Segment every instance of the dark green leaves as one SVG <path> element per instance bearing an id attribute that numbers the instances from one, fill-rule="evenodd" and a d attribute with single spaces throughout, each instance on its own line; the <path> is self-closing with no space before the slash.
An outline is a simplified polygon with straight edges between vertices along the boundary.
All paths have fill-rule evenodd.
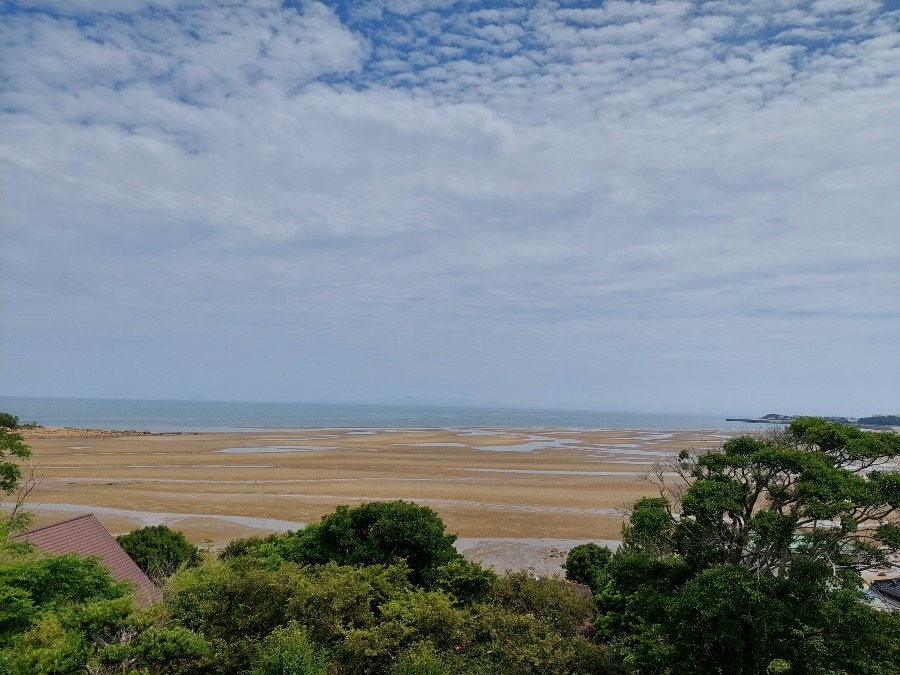
<path id="1" fill-rule="evenodd" d="M 11 432 L 4 428 L 0 427 L 0 500 L 6 495 L 15 491 L 18 487 L 21 476 L 20 460 L 24 460 L 31 456 L 31 449 L 24 443 L 21 434 Z"/>
<path id="2" fill-rule="evenodd" d="M 172 530 L 164 525 L 145 527 L 117 537 L 117 541 L 141 569 L 156 582 L 160 582 L 183 565 L 197 565 L 201 558 L 198 549 L 188 541 L 182 533 Z"/>

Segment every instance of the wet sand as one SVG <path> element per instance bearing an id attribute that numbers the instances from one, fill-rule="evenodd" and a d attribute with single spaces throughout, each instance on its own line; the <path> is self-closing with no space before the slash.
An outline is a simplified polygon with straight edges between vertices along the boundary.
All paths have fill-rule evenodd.
<path id="1" fill-rule="evenodd" d="M 503 569 L 532 568 L 537 574 L 557 571 L 566 551 L 578 541 L 618 539 L 625 505 L 656 490 L 638 477 L 655 462 L 682 449 L 705 449 L 718 446 L 730 434 L 712 431 L 683 432 L 472 429 L 276 429 L 231 433 L 114 435 L 72 430 L 26 432 L 40 480 L 29 500 L 37 526 L 85 512 L 94 512 L 114 535 L 149 524 L 163 523 L 184 532 L 197 545 L 218 548 L 234 538 L 290 529 L 319 519 L 340 504 L 356 505 L 371 500 L 407 499 L 433 508 L 460 540 L 456 546 L 468 556 Z"/>

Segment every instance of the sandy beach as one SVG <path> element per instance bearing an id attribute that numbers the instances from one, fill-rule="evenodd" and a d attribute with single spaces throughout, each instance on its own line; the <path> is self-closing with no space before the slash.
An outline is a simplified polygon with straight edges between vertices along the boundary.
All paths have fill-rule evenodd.
<path id="1" fill-rule="evenodd" d="M 80 513 L 93 512 L 114 535 L 146 525 L 163 523 L 182 531 L 196 544 L 217 549 L 233 538 L 297 528 L 332 511 L 339 504 L 355 505 L 372 500 L 406 499 L 432 507 L 459 538 L 456 546 L 466 555 L 500 569 L 527 569 L 547 575 L 558 571 L 567 550 L 580 541 L 613 541 L 618 539 L 625 505 L 656 490 L 639 477 L 659 460 L 682 449 L 706 449 L 718 446 L 730 434 L 716 431 L 674 432 L 618 430 L 597 431 L 480 429 L 280 429 L 225 433 L 177 434 L 39 429 L 24 432 L 32 449 L 38 482 L 28 501 L 37 526 Z"/>

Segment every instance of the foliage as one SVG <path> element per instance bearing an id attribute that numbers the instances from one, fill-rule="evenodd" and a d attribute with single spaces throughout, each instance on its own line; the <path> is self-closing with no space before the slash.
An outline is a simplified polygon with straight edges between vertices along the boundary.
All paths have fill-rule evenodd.
<path id="1" fill-rule="evenodd" d="M 13 635 L 28 629 L 44 615 L 70 605 L 125 597 L 128 592 L 127 584 L 112 580 L 107 569 L 95 558 L 82 558 L 74 554 L 59 556 L 46 556 L 24 549 L 5 547 L 0 557 L 0 596 L 4 601 L 0 606 L 0 646 L 9 641 Z"/>
<path id="2" fill-rule="evenodd" d="M 273 565 L 263 560 L 244 558 L 225 562 L 209 561 L 197 568 L 184 570 L 172 577 L 164 590 L 166 609 L 182 626 L 205 634 L 216 647 L 209 664 L 220 672 L 230 672 L 253 660 L 259 640 L 292 620 L 304 626 L 310 639 L 322 648 L 329 648 L 341 641 L 348 631 L 373 626 L 377 620 L 377 608 L 410 587 L 405 566 L 369 566 L 358 568 L 331 563 L 309 568 L 283 560 Z"/>
<path id="3" fill-rule="evenodd" d="M 201 558 L 198 548 L 191 544 L 181 532 L 174 531 L 164 525 L 145 527 L 117 537 L 117 541 L 141 569 L 152 579 L 158 583 L 173 573 L 182 566 L 192 566 L 198 564 Z"/>
<path id="4" fill-rule="evenodd" d="M 82 558 L 74 554 L 54 556 L 39 553 L 25 546 L 6 545 L 0 552 L 0 673 L 35 673 L 118 672 L 143 669 L 146 673 L 173 672 L 174 665 L 197 657 L 206 651 L 207 645 L 201 637 L 181 627 L 163 625 L 146 612 L 137 612 L 133 607 L 128 583 L 114 581 L 96 558 Z"/>
<path id="5" fill-rule="evenodd" d="M 630 528 L 625 531 L 626 545 L 653 546 L 658 553 L 679 553 L 697 570 L 714 563 L 741 564 L 756 575 L 766 572 L 782 578 L 797 557 L 823 561 L 833 568 L 835 578 L 853 584 L 861 571 L 887 565 L 900 549 L 900 473 L 883 468 L 900 457 L 900 435 L 870 432 L 816 418 L 796 418 L 785 434 L 759 438 L 743 436 L 728 440 L 721 451 L 693 457 L 684 451 L 672 468 L 688 483 L 676 500 L 664 492 L 659 500 L 641 500 L 635 507 Z"/>
<path id="6" fill-rule="evenodd" d="M 415 584 L 434 583 L 439 566 L 461 557 L 453 547 L 455 536 L 445 534 L 444 524 L 432 509 L 403 501 L 366 503 L 352 509 L 344 506 L 299 533 L 296 548 L 303 562 L 320 563 L 332 561 L 342 564 L 363 564 L 367 565 L 390 564 L 399 559 L 405 560 L 410 570 L 410 580 Z"/>
<path id="7" fill-rule="evenodd" d="M 401 652 L 391 670 L 389 675 L 454 675 L 461 672 L 456 665 L 452 663 L 451 659 L 438 653 L 432 645 L 426 642 L 419 642 Z"/>
<path id="8" fill-rule="evenodd" d="M 639 672 L 716 673 L 857 673 L 900 673 L 900 615 L 879 612 L 863 603 L 857 590 L 861 571 L 889 563 L 900 549 L 897 520 L 900 503 L 900 475 L 883 467 L 900 456 L 900 436 L 864 431 L 819 419 L 797 418 L 784 434 L 729 439 L 721 450 L 693 457 L 684 451 L 673 464 L 655 471 L 660 479 L 673 470 L 682 480 L 675 485 L 661 480 L 661 497 L 637 500 L 623 532 L 623 545 L 593 579 L 598 608 L 597 639 L 609 646 L 610 651 Z"/>
<path id="9" fill-rule="evenodd" d="M 344 565 L 390 565 L 402 559 L 409 568 L 412 584 L 433 587 L 437 580 L 438 570 L 442 565 L 461 558 L 452 545 L 456 536 L 445 534 L 445 525 L 432 509 L 400 500 L 391 502 L 370 502 L 357 507 L 339 506 L 335 511 L 301 530 L 263 539 L 250 539 L 233 542 L 226 550 L 226 557 L 245 555 L 268 559 L 273 562 L 280 559 L 307 564 L 321 564 L 332 562 Z"/>
<path id="10" fill-rule="evenodd" d="M 862 424 L 871 425 L 896 426 L 900 426 L 900 415 L 875 415 L 858 419 L 858 423 Z"/>
<path id="11" fill-rule="evenodd" d="M 203 637 L 179 627 L 155 626 L 150 615 L 132 609 L 130 596 L 117 599 L 97 601 L 81 605 L 67 606 L 55 613 L 46 614 L 31 629 L 17 636 L 5 650 L 0 650 L 0 665 L 15 673 L 50 673 L 113 672 L 168 673 L 204 654 L 209 648 Z"/>
<path id="12" fill-rule="evenodd" d="M 579 583 L 591 585 L 597 573 L 603 570 L 610 560 L 612 553 L 608 547 L 589 542 L 577 545 L 569 551 L 564 566 L 567 579 Z"/>
<path id="13" fill-rule="evenodd" d="M 259 548 L 264 545 L 269 545 L 273 551 L 276 550 L 276 543 L 282 539 L 283 535 L 272 534 L 265 537 L 254 536 L 245 538 L 238 538 L 233 540 L 226 545 L 219 554 L 220 559 L 225 560 L 233 559 L 248 556 L 254 556 L 259 557 Z"/>
<path id="14" fill-rule="evenodd" d="M 21 435 L 0 427 L 0 502 L 13 495 L 11 509 L 0 508 L 0 542 L 5 542 L 11 534 L 26 529 L 31 520 L 31 515 L 22 509 L 24 502 L 35 485 L 33 469 L 30 463 L 31 450 L 24 442 Z M 28 472 L 24 481 L 22 475 L 24 466 Z"/>
<path id="15" fill-rule="evenodd" d="M 21 468 L 21 462 L 28 459 L 31 455 L 31 450 L 23 441 L 22 435 L 0 427 L 0 499 L 16 491 L 22 475 Z"/>
<path id="16" fill-rule="evenodd" d="M 437 569 L 437 586 L 459 602 L 468 603 L 484 599 L 497 582 L 497 575 L 491 570 L 482 568 L 478 563 L 459 558 L 450 561 Z"/>
<path id="17" fill-rule="evenodd" d="M 490 602 L 521 615 L 533 617 L 555 630 L 561 636 L 574 634 L 584 621 L 592 617 L 596 608 L 592 596 L 576 593 L 571 586 L 557 578 L 533 577 L 525 571 L 506 573 L 498 579 L 491 594 Z"/>
<path id="18" fill-rule="evenodd" d="M 34 421 L 24 424 L 20 421 L 19 417 L 7 412 L 0 412 L 0 429 L 7 429 L 11 430 L 20 429 L 34 429 L 41 428 L 41 425 Z"/>
<path id="19" fill-rule="evenodd" d="M 276 628 L 288 622 L 286 604 L 290 594 L 290 575 L 286 573 L 277 574 L 263 568 L 244 565 L 238 568 L 209 561 L 196 568 L 188 568 L 174 575 L 163 588 L 165 610 L 180 625 L 187 629 L 204 635 L 213 647 L 206 664 L 208 668 L 220 667 L 224 673 L 231 667 L 238 670 L 254 658 L 259 640 Z"/>
<path id="20" fill-rule="evenodd" d="M 305 629 L 293 620 L 285 626 L 277 628 L 260 642 L 254 666 L 250 671 L 251 675 L 327 675 L 327 660 L 310 640 Z"/>
<path id="21" fill-rule="evenodd" d="M 169 579 L 164 591 L 165 613 L 185 629 L 205 635 L 212 647 L 211 651 L 196 663 L 197 668 L 210 673 L 235 673 L 248 666 L 274 668 L 286 662 L 288 642 L 297 641 L 297 651 L 318 663 L 325 658 L 332 673 L 601 673 L 614 671 L 603 647 L 586 642 L 575 630 L 594 611 L 591 598 L 578 595 L 561 580 L 533 580 L 525 574 L 500 576 L 481 570 L 473 563 L 451 562 L 439 569 L 438 577 L 447 588 L 428 589 L 411 584 L 412 571 L 404 563 L 391 565 L 304 565 L 268 555 L 246 555 L 206 561 L 197 568 L 182 570 Z"/>

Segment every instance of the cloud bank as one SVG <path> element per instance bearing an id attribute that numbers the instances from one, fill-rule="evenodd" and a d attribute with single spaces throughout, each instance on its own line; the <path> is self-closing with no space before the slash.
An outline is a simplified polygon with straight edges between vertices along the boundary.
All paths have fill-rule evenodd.
<path id="1" fill-rule="evenodd" d="M 0 295 L 4 320 L 0 377 L 5 394 L 308 400 L 353 400 L 406 395 L 543 406 L 712 412 L 860 414 L 900 410 L 900 132 L 900 12 L 894 3 L 773 0 L 690 2 L 522 3 L 395 0 L 328 2 L 7 2 L 3 18 Z"/>

